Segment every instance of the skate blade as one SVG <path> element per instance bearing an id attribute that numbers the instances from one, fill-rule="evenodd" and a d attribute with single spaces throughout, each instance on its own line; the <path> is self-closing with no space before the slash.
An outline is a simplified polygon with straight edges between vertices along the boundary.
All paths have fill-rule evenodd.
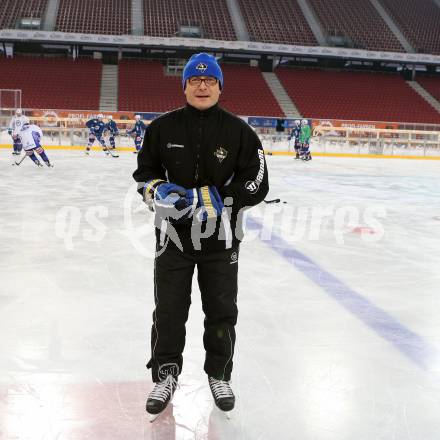
<path id="1" fill-rule="evenodd" d="M 160 413 L 156 414 L 149 414 L 149 422 L 152 423 L 162 414 Z"/>
<path id="2" fill-rule="evenodd" d="M 228 411 L 225 411 L 217 407 L 218 411 L 228 420 L 231 420 L 233 417 L 233 409 Z"/>

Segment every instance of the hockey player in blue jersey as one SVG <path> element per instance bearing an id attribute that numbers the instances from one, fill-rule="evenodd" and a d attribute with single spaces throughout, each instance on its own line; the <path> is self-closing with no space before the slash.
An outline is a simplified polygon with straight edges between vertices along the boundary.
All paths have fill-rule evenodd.
<path id="1" fill-rule="evenodd" d="M 87 121 L 86 124 L 90 131 L 89 134 L 89 138 L 85 153 L 88 155 L 90 151 L 91 147 L 96 139 L 102 144 L 103 150 L 106 154 L 109 154 L 105 141 L 103 137 L 103 133 L 106 128 L 107 124 L 103 122 L 103 114 L 98 114 L 97 118 L 94 118 Z"/>
<path id="2" fill-rule="evenodd" d="M 134 154 L 137 154 L 141 147 L 142 141 L 145 131 L 147 127 L 143 121 L 141 121 L 141 119 L 140 115 L 135 115 L 135 121 L 136 121 L 134 126 L 132 130 L 127 130 L 127 133 L 135 136 L 134 139 L 136 151 L 135 150 Z"/>
<path id="3" fill-rule="evenodd" d="M 116 123 L 113 119 L 112 115 L 108 115 L 108 121 L 106 125 L 106 129 L 109 133 L 109 139 L 110 145 L 112 149 L 115 149 L 115 136 L 119 136 L 119 131 Z"/>
<path id="4" fill-rule="evenodd" d="M 295 120 L 295 124 L 291 131 L 291 132 L 288 138 L 289 142 L 289 146 L 290 144 L 291 139 L 294 139 L 294 149 L 296 154 L 295 159 L 300 159 L 300 150 L 301 142 L 300 144 L 301 125 L 301 121 L 299 120 Z"/>

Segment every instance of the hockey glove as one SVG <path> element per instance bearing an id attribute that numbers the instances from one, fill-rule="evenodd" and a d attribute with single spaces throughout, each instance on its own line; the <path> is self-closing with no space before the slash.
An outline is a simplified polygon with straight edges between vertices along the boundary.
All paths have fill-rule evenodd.
<path id="1" fill-rule="evenodd" d="M 204 221 L 216 218 L 221 215 L 224 206 L 220 194 L 215 186 L 205 186 L 197 189 L 198 197 L 198 201 L 197 205 L 198 209 L 196 213 L 196 218 L 200 221 Z"/>
<path id="2" fill-rule="evenodd" d="M 12 129 L 8 129 L 8 134 L 11 135 L 12 135 Z"/>
<path id="3" fill-rule="evenodd" d="M 144 199 L 149 206 L 153 205 L 158 216 L 164 220 L 179 221 L 186 219 L 190 216 L 195 208 L 192 208 L 193 198 L 191 190 L 187 191 L 181 186 L 158 179 L 154 179 L 146 183 L 144 187 Z"/>

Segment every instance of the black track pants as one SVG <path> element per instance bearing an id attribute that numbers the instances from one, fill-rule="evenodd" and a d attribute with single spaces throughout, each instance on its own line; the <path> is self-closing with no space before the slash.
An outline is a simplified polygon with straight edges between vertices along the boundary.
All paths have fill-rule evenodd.
<path id="1" fill-rule="evenodd" d="M 201 293 L 202 305 L 205 315 L 203 340 L 206 353 L 204 369 L 207 374 L 221 380 L 229 380 L 232 372 L 235 338 L 235 325 L 237 321 L 237 299 L 238 245 L 226 250 L 207 252 L 184 253 L 171 243 L 155 258 L 154 283 L 155 307 L 151 337 L 151 359 L 147 366 L 152 368 L 152 378 L 154 382 L 164 379 L 169 372 L 176 376 L 181 373 L 183 360 L 182 355 L 185 343 L 185 326 L 191 301 L 191 286 L 195 265 L 198 270 L 198 282 Z"/>

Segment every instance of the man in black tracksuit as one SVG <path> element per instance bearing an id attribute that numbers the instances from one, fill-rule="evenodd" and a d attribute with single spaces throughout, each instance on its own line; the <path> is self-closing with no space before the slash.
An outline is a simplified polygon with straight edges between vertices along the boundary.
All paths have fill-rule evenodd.
<path id="1" fill-rule="evenodd" d="M 157 415 L 164 409 L 173 395 L 182 366 L 182 357 L 185 341 L 185 325 L 190 304 L 192 278 L 196 264 L 205 320 L 204 345 L 206 352 L 204 369 L 208 375 L 210 387 L 217 406 L 227 412 L 234 407 L 235 398 L 229 384 L 232 369 L 237 315 L 237 277 L 239 245 L 242 234 L 240 219 L 244 209 L 260 203 L 268 193 L 268 176 L 262 147 L 258 136 L 244 121 L 220 108 L 217 103 L 223 84 L 222 71 L 213 56 L 203 53 L 192 56 L 183 71 L 183 85 L 188 105 L 183 108 L 166 113 L 152 122 L 146 131 L 142 147 L 138 156 L 138 167 L 133 175 L 146 202 L 154 207 L 157 239 L 154 277 L 155 305 L 151 338 L 151 358 L 147 366 L 152 369 L 152 378 L 156 384 L 147 401 L 147 412 Z"/>

